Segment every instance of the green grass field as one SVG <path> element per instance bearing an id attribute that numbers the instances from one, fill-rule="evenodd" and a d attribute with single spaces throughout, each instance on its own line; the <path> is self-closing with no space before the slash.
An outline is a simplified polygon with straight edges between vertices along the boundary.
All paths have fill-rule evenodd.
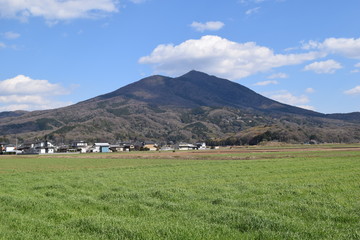
<path id="1" fill-rule="evenodd" d="M 264 149 L 253 148 L 242 151 L 234 150 L 179 153 L 138 153 L 41 156 L 0 156 L 0 239 L 348 239 L 360 239 L 360 150 L 351 148 L 340 150 L 329 146 L 324 149 Z"/>

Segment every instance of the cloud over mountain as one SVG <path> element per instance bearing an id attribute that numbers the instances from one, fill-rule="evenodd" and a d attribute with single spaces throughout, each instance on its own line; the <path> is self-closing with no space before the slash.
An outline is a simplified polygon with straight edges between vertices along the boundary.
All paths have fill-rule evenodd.
<path id="1" fill-rule="evenodd" d="M 238 43 L 218 36 L 208 35 L 198 39 L 191 39 L 177 45 L 169 44 L 161 44 L 156 47 L 149 56 L 145 56 L 139 59 L 139 62 L 143 64 L 149 64 L 153 66 L 156 72 L 174 75 L 194 69 L 196 69 L 233 80 L 243 78 L 261 72 L 265 72 L 278 67 L 299 64 L 304 62 L 313 60 L 324 55 L 318 52 L 311 52 L 295 54 L 276 54 L 272 49 L 258 45 L 254 42 Z"/>
<path id="2" fill-rule="evenodd" d="M 280 91 L 269 93 L 265 94 L 270 98 L 280 102 L 296 106 L 302 108 L 310 110 L 314 110 L 316 109 L 312 106 L 307 105 L 310 101 L 308 97 L 309 96 L 304 95 L 296 96 L 289 92 L 285 90 Z"/>

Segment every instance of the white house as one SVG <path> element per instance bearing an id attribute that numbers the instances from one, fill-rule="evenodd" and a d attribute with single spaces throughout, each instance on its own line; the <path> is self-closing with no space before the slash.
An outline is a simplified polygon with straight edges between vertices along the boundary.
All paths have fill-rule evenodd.
<path id="1" fill-rule="evenodd" d="M 16 149 L 16 147 L 14 146 L 6 146 L 5 148 L 5 152 L 14 152 Z"/>
<path id="2" fill-rule="evenodd" d="M 193 145 L 194 144 L 184 143 L 179 143 L 177 147 L 178 150 L 193 150 L 197 149 L 197 146 Z"/>
<path id="3" fill-rule="evenodd" d="M 16 150 L 18 149 L 14 146 L 10 145 L 5 147 L 5 152 L 9 154 L 18 154 L 23 152 L 20 150 Z"/>
<path id="4" fill-rule="evenodd" d="M 82 153 L 86 153 L 89 148 L 88 145 L 88 143 L 84 141 L 75 141 L 77 142 L 73 142 L 71 145 L 73 149 L 74 147 L 76 150 L 81 152 Z"/>
<path id="5" fill-rule="evenodd" d="M 100 153 L 110 152 L 109 148 L 110 146 L 110 144 L 108 143 L 95 143 L 90 150 L 90 152 L 94 152 L 95 154 L 95 152 L 99 153 L 102 152 Z"/>
<path id="6" fill-rule="evenodd" d="M 43 154 L 51 154 L 55 152 L 55 146 L 51 143 L 47 141 L 43 142 L 39 142 L 34 144 L 33 151 L 34 153 Z"/>
<path id="7" fill-rule="evenodd" d="M 198 142 L 200 143 L 196 143 L 197 149 L 200 150 L 206 150 L 206 143 L 204 142 Z"/>
<path id="8" fill-rule="evenodd" d="M 51 147 L 47 148 L 43 147 L 39 147 L 34 149 L 34 153 L 43 154 L 53 154 L 55 151 L 55 149 Z"/>

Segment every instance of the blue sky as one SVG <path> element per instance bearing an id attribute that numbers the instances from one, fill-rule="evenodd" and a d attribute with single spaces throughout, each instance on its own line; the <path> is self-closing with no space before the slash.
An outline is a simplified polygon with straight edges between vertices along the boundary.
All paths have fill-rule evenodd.
<path id="1" fill-rule="evenodd" d="M 360 111 L 360 0 L 195 0 L 191 1 L 175 0 L 0 0 L 0 111 L 17 110 L 37 110 L 61 107 L 109 92 L 153 74 L 158 74 L 175 77 L 194 69 L 231 80 L 246 86 L 259 93 L 278 101 L 325 113 L 349 112 Z"/>

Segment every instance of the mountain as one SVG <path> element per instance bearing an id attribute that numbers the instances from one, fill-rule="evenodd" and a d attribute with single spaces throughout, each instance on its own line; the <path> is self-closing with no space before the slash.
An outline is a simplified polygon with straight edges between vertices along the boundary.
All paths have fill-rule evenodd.
<path id="1" fill-rule="evenodd" d="M 280 103 L 265 97 L 241 85 L 225 79 L 218 78 L 214 76 L 210 76 L 204 73 L 196 71 L 192 71 L 178 78 L 172 78 L 160 76 L 153 76 L 139 81 L 119 89 L 113 92 L 100 96 L 94 99 L 110 99 L 119 96 L 125 96 L 129 98 L 161 106 L 170 106 L 190 108 L 205 106 L 210 107 L 228 107 L 248 109 L 254 109 L 262 111 L 271 111 L 301 114 L 311 116 L 322 116 L 322 114 Z"/>
<path id="2" fill-rule="evenodd" d="M 41 111 L 0 113 L 0 141 L 9 141 L 14 134 L 23 141 L 46 137 L 47 139 L 59 142 L 76 140 L 99 141 L 138 140 L 154 140 L 163 142 L 194 141 L 206 141 L 217 143 L 244 143 L 256 144 L 263 141 L 305 142 L 311 140 L 326 142 L 354 142 L 359 141 L 360 123 L 360 117 L 358 113 L 346 114 L 324 114 L 280 103 L 265 97 L 237 83 L 196 71 L 192 71 L 182 76 L 173 78 L 158 75 L 145 78 L 109 93 L 63 108 Z"/>

